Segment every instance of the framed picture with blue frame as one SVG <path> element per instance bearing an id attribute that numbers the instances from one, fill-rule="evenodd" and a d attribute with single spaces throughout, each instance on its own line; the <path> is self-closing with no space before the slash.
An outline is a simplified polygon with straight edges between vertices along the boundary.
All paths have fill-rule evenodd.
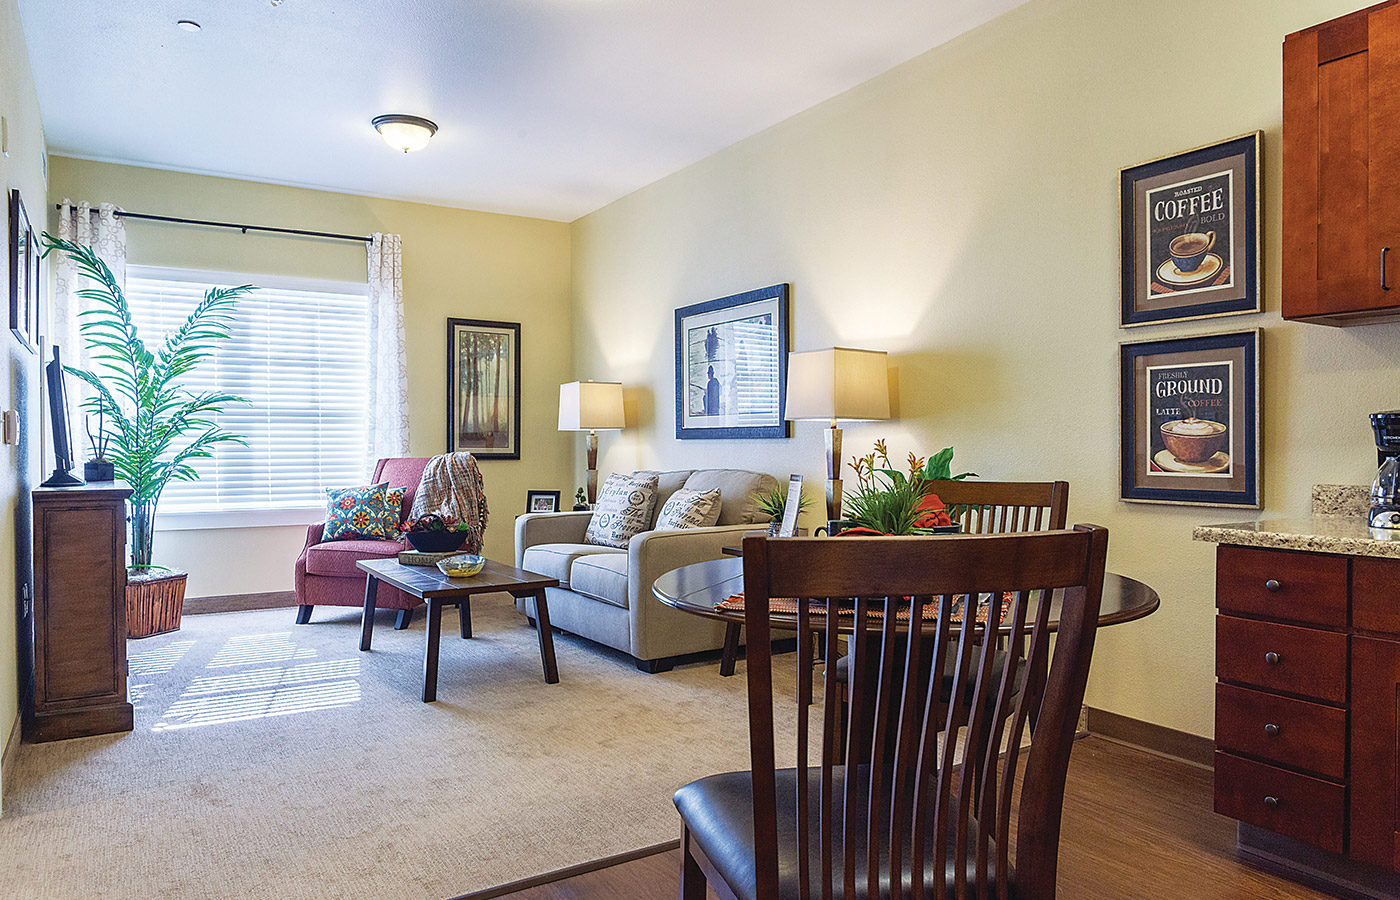
<path id="1" fill-rule="evenodd" d="M 1120 496 L 1124 501 L 1258 508 L 1262 505 L 1262 471 L 1260 402 L 1261 330 L 1255 329 L 1211 335 L 1124 343 L 1120 345 L 1121 409 Z"/>
<path id="2" fill-rule="evenodd" d="M 1262 132 L 1255 132 L 1120 170 L 1121 327 L 1218 316 L 1260 312 L 1260 157 Z"/>
<path id="3" fill-rule="evenodd" d="M 787 373 L 789 284 L 780 284 L 676 309 L 675 314 L 675 394 L 676 438 L 686 439 L 789 438 L 789 425 L 783 417 Z"/>

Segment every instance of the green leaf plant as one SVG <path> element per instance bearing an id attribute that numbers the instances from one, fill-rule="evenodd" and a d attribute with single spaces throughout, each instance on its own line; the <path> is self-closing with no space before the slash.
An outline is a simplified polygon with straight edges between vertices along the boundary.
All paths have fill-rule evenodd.
<path id="1" fill-rule="evenodd" d="M 253 285 L 211 289 L 179 327 L 167 334 L 161 347 L 154 354 L 139 337 L 127 300 L 110 269 L 91 247 L 43 233 L 44 255 L 56 250 L 70 257 L 79 272 L 99 286 L 77 291 L 92 306 L 80 314 L 79 328 L 92 360 L 92 370 L 68 366 L 64 369 L 85 384 L 90 392 L 81 405 L 86 412 L 99 416 L 101 437 L 111 440 L 106 455 L 114 465 L 117 477 L 131 486 L 132 530 L 131 569 L 138 571 L 151 569 L 154 516 L 162 492 L 169 483 L 199 479 L 193 462 L 211 457 L 213 449 L 222 444 L 246 444 L 245 438 L 222 429 L 215 420 L 228 405 L 248 402 L 233 394 L 215 391 L 195 392 L 181 385 L 182 378 L 211 356 L 220 341 L 227 339 L 237 299 L 256 289 Z"/>
<path id="2" fill-rule="evenodd" d="M 968 471 L 954 476 L 950 467 L 954 452 L 952 447 L 945 448 L 926 460 L 910 452 L 907 461 L 907 473 L 894 468 L 890 463 L 885 443 L 883 439 L 875 441 L 874 449 L 863 457 L 854 457 L 850 465 L 857 475 L 857 486 L 844 495 L 844 517 L 856 523 L 855 533 L 873 533 L 885 535 L 935 534 L 935 526 L 949 525 L 962 514 L 963 507 L 946 509 L 937 498 L 934 481 L 961 480 L 976 474 Z"/>

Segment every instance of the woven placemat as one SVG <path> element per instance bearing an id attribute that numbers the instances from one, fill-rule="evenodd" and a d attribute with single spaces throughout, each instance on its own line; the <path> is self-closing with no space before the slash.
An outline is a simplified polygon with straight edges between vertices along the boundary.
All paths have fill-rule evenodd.
<path id="1" fill-rule="evenodd" d="M 770 598 L 770 613 L 795 616 L 799 613 L 797 601 L 792 598 Z M 716 611 L 729 612 L 743 612 L 745 608 L 744 595 L 741 591 L 715 604 Z M 959 594 L 952 598 L 953 606 L 950 612 L 950 621 L 957 624 L 963 621 L 967 595 Z M 990 596 L 977 604 L 976 622 L 984 625 L 988 620 L 990 608 Z M 939 603 L 926 603 L 922 611 L 923 621 L 928 622 L 937 620 L 940 607 Z M 809 614 L 825 618 L 826 603 L 822 601 L 810 600 L 808 604 Z M 1004 594 L 998 625 L 1004 624 L 1010 611 L 1013 594 Z M 838 616 L 854 616 L 854 604 L 848 602 L 838 604 Z M 910 617 L 910 607 L 900 606 L 896 612 L 896 621 L 907 622 Z M 868 609 L 872 618 L 883 618 L 884 609 L 873 602 Z"/>

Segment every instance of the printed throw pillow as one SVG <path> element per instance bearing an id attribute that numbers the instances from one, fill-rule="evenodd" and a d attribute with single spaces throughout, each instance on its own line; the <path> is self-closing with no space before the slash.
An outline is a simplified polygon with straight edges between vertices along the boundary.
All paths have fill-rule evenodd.
<path id="1" fill-rule="evenodd" d="M 663 506 L 657 518 L 656 529 L 682 529 L 714 526 L 720 514 L 720 488 L 715 488 L 705 491 L 682 488 L 674 493 Z"/>
<path id="2" fill-rule="evenodd" d="M 327 515 L 322 540 L 326 541 L 363 539 L 374 540 L 394 540 L 399 526 L 398 508 L 402 501 L 402 489 L 396 489 L 397 497 L 391 510 L 387 483 L 343 489 L 327 489 Z"/>
<path id="3" fill-rule="evenodd" d="M 585 543 L 625 549 L 633 536 L 647 529 L 655 503 L 658 487 L 658 477 L 653 474 L 648 476 L 612 474 L 607 479 L 601 489 L 584 538 Z"/>

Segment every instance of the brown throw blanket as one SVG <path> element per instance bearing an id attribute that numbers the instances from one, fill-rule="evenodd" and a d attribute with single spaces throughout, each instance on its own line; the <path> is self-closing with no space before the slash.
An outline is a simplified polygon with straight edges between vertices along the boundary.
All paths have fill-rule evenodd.
<path id="1" fill-rule="evenodd" d="M 469 452 L 457 452 L 433 457 L 427 464 L 416 492 L 410 515 L 414 519 L 431 513 L 449 518 L 462 525 L 468 526 L 468 535 L 462 552 L 475 554 L 480 552 L 488 519 L 488 511 L 483 480 L 475 460 Z"/>

